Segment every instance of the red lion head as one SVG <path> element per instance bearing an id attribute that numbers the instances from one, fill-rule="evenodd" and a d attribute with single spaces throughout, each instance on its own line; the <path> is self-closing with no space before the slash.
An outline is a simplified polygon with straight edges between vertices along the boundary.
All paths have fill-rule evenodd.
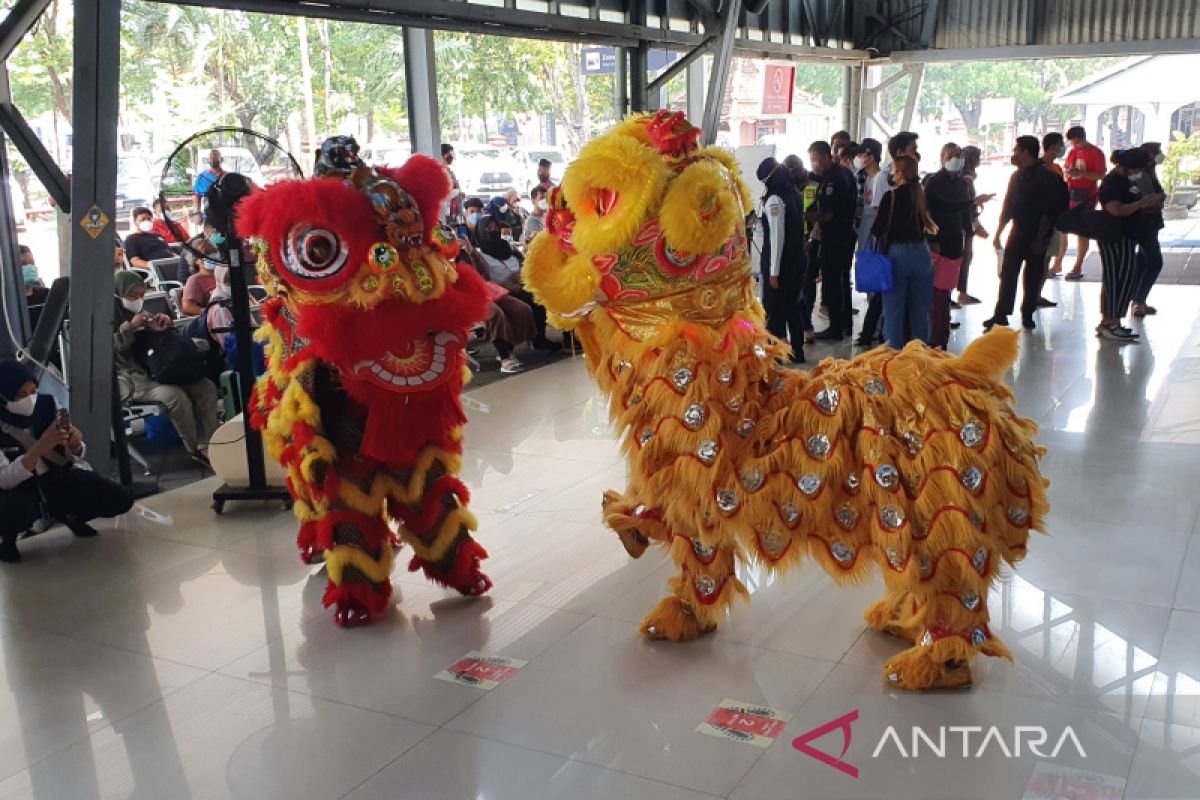
<path id="1" fill-rule="evenodd" d="M 463 349 L 469 329 L 486 318 L 488 298 L 482 281 L 471 268 L 455 265 L 437 226 L 438 209 L 452 186 L 443 164 L 429 157 L 415 154 L 401 168 L 367 167 L 358 162 L 350 168 L 311 179 L 280 182 L 243 200 L 238 210 L 238 235 L 254 240 L 259 256 L 258 271 L 266 288 L 279 297 L 311 356 L 336 367 L 347 392 L 369 408 L 374 422 L 400 403 L 413 412 L 419 405 L 453 423 L 461 417 L 457 398 L 464 382 Z M 377 427 L 379 436 L 393 435 Z"/>

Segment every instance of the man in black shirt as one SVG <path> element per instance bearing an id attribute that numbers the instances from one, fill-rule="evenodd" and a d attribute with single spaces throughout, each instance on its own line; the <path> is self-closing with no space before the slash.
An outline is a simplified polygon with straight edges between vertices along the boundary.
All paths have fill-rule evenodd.
<path id="1" fill-rule="evenodd" d="M 149 270 L 151 260 L 163 258 L 177 258 L 162 235 L 153 231 L 153 216 L 150 209 L 143 207 L 136 207 L 132 213 L 133 231 L 125 239 L 124 248 L 132 266 Z"/>
<path id="2" fill-rule="evenodd" d="M 985 330 L 997 325 L 1007 326 L 1015 303 L 1017 282 L 1023 273 L 1022 325 L 1032 331 L 1036 326 L 1033 315 L 1037 308 L 1044 277 L 1045 257 L 1056 219 L 1068 208 L 1069 200 L 1066 185 L 1040 158 L 1040 141 L 1034 136 L 1017 137 L 1011 161 L 1018 169 L 1010 179 L 994 244 L 997 249 L 1001 248 L 1001 233 L 1010 222 L 1014 225 L 1003 252 L 1000 290 L 993 317 L 984 323 Z"/>
<path id="3" fill-rule="evenodd" d="M 857 201 L 857 180 L 851 172 L 834 161 L 830 144 L 819 140 L 810 146 L 808 153 L 812 169 L 822 179 L 817 191 L 815 207 L 807 215 L 810 222 L 819 224 L 820 236 L 819 260 L 823 287 L 822 291 L 829 318 L 829 326 L 814 336 L 819 340 L 838 341 L 851 334 L 852 318 L 849 276 L 857 239 L 855 230 Z"/>

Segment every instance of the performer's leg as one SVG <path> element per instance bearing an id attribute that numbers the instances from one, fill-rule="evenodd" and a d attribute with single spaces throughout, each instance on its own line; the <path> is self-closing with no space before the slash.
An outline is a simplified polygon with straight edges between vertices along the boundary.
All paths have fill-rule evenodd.
<path id="1" fill-rule="evenodd" d="M 676 534 L 671 540 L 670 549 L 672 558 L 679 567 L 679 574 L 668 579 L 669 592 L 643 620 L 640 631 L 648 638 L 687 641 L 715 629 L 736 596 L 746 596 L 746 590 L 735 574 L 735 548 L 728 546 L 711 547 L 697 540 Z"/>
<path id="2" fill-rule="evenodd" d="M 336 605 L 335 622 L 342 627 L 355 627 L 366 623 L 386 610 L 392 591 L 390 576 L 394 559 L 389 530 L 380 515 L 371 516 L 353 509 L 343 507 L 329 510 L 315 526 L 316 544 L 323 553 L 330 579 L 323 600 L 325 607 Z"/>
<path id="3" fill-rule="evenodd" d="M 965 686 L 971 684 L 970 661 L 977 654 L 999 656 L 1011 659 L 1010 651 L 990 633 L 987 601 L 993 558 L 987 558 L 985 548 L 981 567 L 976 567 L 968 552 L 979 553 L 979 549 L 956 549 L 942 552 L 941 557 L 926 563 L 938 573 L 916 583 L 911 593 L 899 606 L 893 623 L 903 631 L 905 638 L 913 637 L 914 646 L 889 660 L 883 670 L 884 678 L 894 686 L 907 689 L 948 688 Z"/>
<path id="4" fill-rule="evenodd" d="M 423 450 L 415 469 L 394 474 L 401 491 L 388 500 L 388 514 L 403 523 L 400 532 L 401 539 L 413 548 L 414 556 L 409 566 L 410 571 L 422 570 L 429 579 L 470 596 L 480 595 L 491 589 L 492 583 L 479 566 L 488 553 L 469 535 L 478 525 L 466 506 L 469 496 L 468 488 L 455 476 L 460 466 L 458 455 L 430 449 Z"/>

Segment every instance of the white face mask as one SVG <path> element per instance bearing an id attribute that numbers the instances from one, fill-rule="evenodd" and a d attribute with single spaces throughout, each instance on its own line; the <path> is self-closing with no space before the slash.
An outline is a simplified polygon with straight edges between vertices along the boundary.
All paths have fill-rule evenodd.
<path id="1" fill-rule="evenodd" d="M 945 169 L 951 172 L 957 172 L 961 171 L 964 165 L 964 159 L 961 157 L 956 157 L 949 160 L 945 163 Z"/>
<path id="2" fill-rule="evenodd" d="M 18 400 L 6 403 L 6 409 L 11 413 L 18 416 L 29 416 L 33 413 L 36 403 L 36 395 L 30 395 Z"/>
<path id="3" fill-rule="evenodd" d="M 853 160 L 853 167 L 855 171 L 860 171 L 864 169 L 865 165 L 865 159 L 861 156 L 856 156 Z"/>
<path id="4" fill-rule="evenodd" d="M 136 314 L 141 312 L 144 305 L 144 299 L 139 299 L 135 300 L 127 298 L 121 298 L 121 304 L 129 312 Z"/>
<path id="5" fill-rule="evenodd" d="M 1157 165 L 1161 165 L 1165 159 L 1165 155 L 1159 151 L 1154 157 L 1154 163 Z"/>
<path id="6" fill-rule="evenodd" d="M 148 233 L 152 231 L 153 225 L 152 221 L 148 220 L 144 220 L 138 223 L 138 229 L 144 233 Z"/>
<path id="7" fill-rule="evenodd" d="M 544 199 L 539 201 L 538 208 L 543 212 L 548 211 L 548 202 Z"/>
<path id="8" fill-rule="evenodd" d="M 509 234 L 504 234 L 500 237 L 503 241 L 511 243 L 513 241 L 513 237 Z"/>
<path id="9" fill-rule="evenodd" d="M 1131 181 L 1137 181 L 1141 179 L 1143 174 L 1140 170 L 1135 172 L 1130 172 L 1128 176 Z"/>
<path id="10" fill-rule="evenodd" d="M 507 204 L 505 204 L 498 207 L 498 212 L 502 214 L 507 213 L 508 209 L 509 208 Z"/>

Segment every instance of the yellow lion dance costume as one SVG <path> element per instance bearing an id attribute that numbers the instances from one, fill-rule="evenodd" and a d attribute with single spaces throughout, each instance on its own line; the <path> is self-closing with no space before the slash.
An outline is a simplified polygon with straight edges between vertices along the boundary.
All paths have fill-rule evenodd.
<path id="1" fill-rule="evenodd" d="M 753 289 L 743 219 L 750 200 L 731 153 L 698 145 L 699 132 L 678 113 L 632 117 L 585 147 L 553 194 L 546 232 L 534 239 L 524 267 L 524 280 L 560 326 L 577 330 L 589 370 L 611 401 L 611 414 L 630 462 L 626 493 L 606 492 L 603 517 L 635 558 L 652 542 L 666 546 L 680 571 L 668 580 L 669 594 L 643 619 L 643 635 L 680 642 L 716 629 L 736 597 L 749 597 L 735 570 L 739 561 L 755 561 L 771 572 L 787 570 L 810 554 L 837 582 L 859 582 L 878 566 L 888 592 L 864 614 L 869 625 L 914 643 L 884 666 L 884 677 L 897 687 L 916 689 L 969 685 L 969 661 L 977 653 L 1011 658 L 989 629 L 987 594 L 1003 563 L 1023 558 L 1030 530 L 1041 527 L 1048 508 L 1033 421 L 1015 415 L 1012 394 L 1000 381 L 1017 354 L 1016 333 L 997 328 L 956 357 L 914 343 L 899 352 L 884 347 L 848 362 L 827 360 L 809 373 L 780 368 L 788 347 L 768 334 Z"/>

